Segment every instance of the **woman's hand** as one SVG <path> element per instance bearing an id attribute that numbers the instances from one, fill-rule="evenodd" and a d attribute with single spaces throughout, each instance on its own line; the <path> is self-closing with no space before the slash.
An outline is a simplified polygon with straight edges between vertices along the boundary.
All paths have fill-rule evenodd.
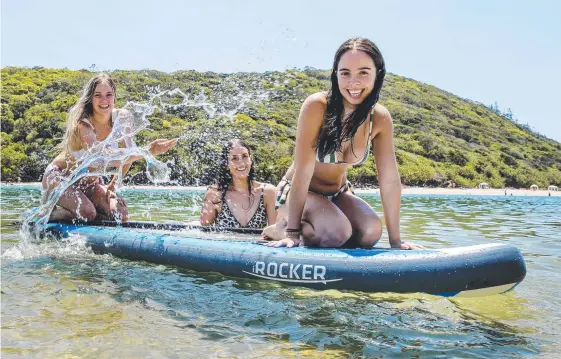
<path id="1" fill-rule="evenodd" d="M 178 140 L 178 138 L 174 138 L 176 139 L 158 139 L 151 142 L 148 149 L 151 154 L 156 155 L 162 154 L 168 151 Z"/>
<path id="2" fill-rule="evenodd" d="M 417 245 L 409 242 L 400 241 L 396 241 L 396 242 L 390 244 L 392 248 L 407 250 L 423 250 L 427 249 L 425 247 L 421 245 Z"/>
<path id="3" fill-rule="evenodd" d="M 47 190 L 51 190 L 55 188 L 59 185 L 62 180 L 62 176 L 60 171 L 51 171 L 47 176 L 46 180 Z"/>
<path id="4" fill-rule="evenodd" d="M 265 246 L 274 247 L 286 247 L 288 248 L 300 246 L 302 242 L 297 239 L 285 238 L 280 240 L 268 242 L 269 243 L 264 243 Z"/>
<path id="5" fill-rule="evenodd" d="M 222 200 L 220 191 L 216 188 L 209 188 L 204 197 L 202 203 L 202 208 L 199 220 L 202 226 L 207 226 L 215 224 L 215 221 L 222 207 Z"/>
<path id="6" fill-rule="evenodd" d="M 113 176 L 106 188 L 106 199 L 108 203 L 110 203 L 110 199 L 115 198 L 117 198 L 117 196 L 115 192 L 115 184 L 117 177 L 118 176 Z"/>

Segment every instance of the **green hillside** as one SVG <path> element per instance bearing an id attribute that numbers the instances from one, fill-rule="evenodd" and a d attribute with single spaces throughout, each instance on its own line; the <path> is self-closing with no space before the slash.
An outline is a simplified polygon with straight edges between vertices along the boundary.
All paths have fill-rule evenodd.
<path id="1" fill-rule="evenodd" d="M 183 71 L 168 73 L 153 71 L 112 71 L 118 86 L 117 103 L 119 107 L 130 101 L 148 101 L 149 91 L 178 88 L 192 97 L 204 93 L 208 102 L 230 111 L 240 105 L 240 97 L 250 96 L 250 100 L 242 105 L 233 119 L 221 116 L 211 117 L 200 107 L 167 107 L 150 115 L 151 129 L 138 134 L 137 143 L 141 144 L 160 137 L 182 137 L 178 145 L 162 158 L 172 166 L 172 179 L 183 185 L 199 185 L 211 183 L 215 175 L 211 169 L 222 140 L 235 136 L 245 138 L 255 149 L 258 178 L 276 183 L 291 162 L 297 117 L 300 105 L 308 94 L 328 89 L 328 71 L 308 69 L 282 72 L 224 74 Z M 534 183 L 542 188 L 552 184 L 561 186 L 561 144 L 531 131 L 528 127 L 517 123 L 496 110 L 413 80 L 389 74 L 382 91 L 380 102 L 388 108 L 394 118 L 397 154 L 402 182 L 407 185 L 448 186 L 453 182 L 458 186 L 471 187 L 486 181 L 493 187 L 527 188 Z M 46 165 L 56 154 L 54 148 L 63 135 L 68 108 L 76 101 L 83 86 L 93 74 L 86 70 L 77 71 L 39 68 L 10 68 L 2 68 L 1 115 L 1 181 L 39 181 Z M 360 185 L 377 185 L 377 174 L 371 155 L 366 164 L 350 171 L 350 180 Z M 141 162 L 137 162 L 127 179 L 135 183 L 146 183 Z M 183 98 L 171 96 L 165 102 L 178 103 Z"/>

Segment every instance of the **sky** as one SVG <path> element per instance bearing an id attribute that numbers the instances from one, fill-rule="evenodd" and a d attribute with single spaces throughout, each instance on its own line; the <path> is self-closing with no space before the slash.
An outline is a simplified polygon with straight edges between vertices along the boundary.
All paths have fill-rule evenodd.
<path id="1" fill-rule="evenodd" d="M 561 112 L 557 106 L 561 101 L 561 1 L 553 0 L 520 1 L 516 0 L 359 0 L 349 1 L 281 0 L 277 1 L 231 0 L 122 0 L 102 1 L 60 0 L 1 0 L 1 67 L 16 66 L 80 69 L 94 67 L 99 70 L 152 69 L 168 72 L 183 70 L 226 72 L 260 72 L 310 67 L 330 69 L 335 50 L 346 40 L 355 36 L 367 37 L 376 43 L 384 56 L 388 72 L 427 83 L 462 97 L 488 105 L 496 103 L 504 111 L 510 108 L 518 122 L 529 125 L 534 131 L 561 142 Z"/>

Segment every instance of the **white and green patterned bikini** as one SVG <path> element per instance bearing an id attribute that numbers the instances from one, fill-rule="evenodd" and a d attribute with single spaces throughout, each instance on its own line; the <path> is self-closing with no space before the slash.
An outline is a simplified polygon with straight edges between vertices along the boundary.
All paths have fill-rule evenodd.
<path id="1" fill-rule="evenodd" d="M 373 115 L 371 111 L 370 116 L 370 121 L 369 132 L 367 143 L 367 148 L 361 159 L 355 163 L 349 163 L 337 160 L 337 151 L 335 151 L 322 157 L 319 156 L 319 152 L 316 151 L 316 162 L 320 163 L 343 164 L 348 164 L 352 166 L 358 166 L 363 164 L 367 159 L 369 155 L 371 146 L 371 136 L 373 124 Z M 277 187 L 277 191 L 275 205 L 275 209 L 276 209 L 285 204 L 289 193 L 292 181 L 285 178 L 284 177 Z M 347 180 L 335 194 L 327 195 L 310 190 L 308 191 L 310 192 L 319 194 L 323 196 L 331 202 L 335 201 L 337 197 L 348 190 L 353 192 L 351 183 Z"/>
<path id="2" fill-rule="evenodd" d="M 319 152 L 316 151 L 316 162 L 322 163 L 341 164 L 348 164 L 352 166 L 358 166 L 363 164 L 367 159 L 369 155 L 371 146 L 371 136 L 373 124 L 373 116 L 371 112 L 370 116 L 370 120 L 369 133 L 367 143 L 367 148 L 362 158 L 358 161 L 354 163 L 349 163 L 342 161 L 337 160 L 337 151 L 327 154 L 322 158 L 320 157 Z"/>

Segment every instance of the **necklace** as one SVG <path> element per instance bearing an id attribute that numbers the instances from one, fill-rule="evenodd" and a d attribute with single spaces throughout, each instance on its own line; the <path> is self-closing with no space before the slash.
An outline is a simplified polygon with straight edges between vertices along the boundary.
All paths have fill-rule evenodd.
<path id="1" fill-rule="evenodd" d="M 242 196 L 242 198 L 248 198 L 248 203 L 249 205 L 247 209 L 243 204 L 241 205 L 243 210 L 247 212 L 248 211 L 250 210 L 253 204 L 253 196 L 251 192 L 245 190 L 243 191 L 244 192 L 233 189 L 228 188 L 228 190 L 226 190 L 234 195 L 237 195 L 235 194 Z M 231 200 L 230 200 L 231 202 L 233 201 Z"/>

